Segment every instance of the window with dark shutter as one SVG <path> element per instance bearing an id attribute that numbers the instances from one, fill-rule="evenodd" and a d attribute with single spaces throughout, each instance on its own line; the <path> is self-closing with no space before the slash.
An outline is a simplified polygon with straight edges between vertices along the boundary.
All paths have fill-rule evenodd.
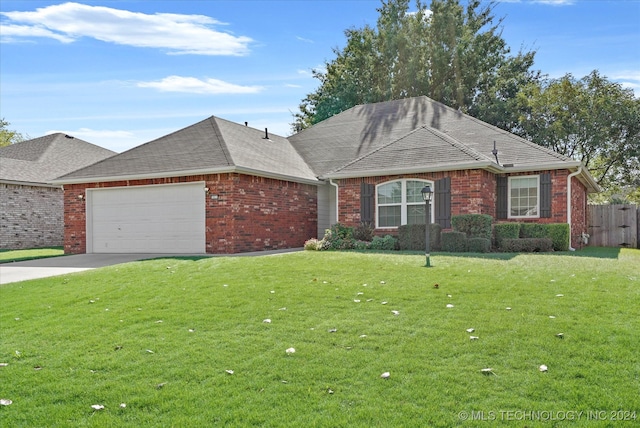
<path id="1" fill-rule="evenodd" d="M 446 177 L 435 182 L 435 197 L 434 201 L 435 215 L 435 222 L 441 225 L 443 229 L 447 229 L 451 228 L 451 181 L 450 177 Z"/>
<path id="2" fill-rule="evenodd" d="M 374 197 L 375 189 L 375 185 L 362 182 L 361 185 L 360 208 L 361 218 L 361 222 L 374 223 L 374 219 L 375 201 Z"/>
<path id="3" fill-rule="evenodd" d="M 551 218 L 551 174 L 546 173 L 540 175 L 540 218 Z"/>
<path id="4" fill-rule="evenodd" d="M 508 214 L 508 178 L 499 176 L 497 178 L 497 200 L 496 215 L 497 219 L 506 219 Z"/>

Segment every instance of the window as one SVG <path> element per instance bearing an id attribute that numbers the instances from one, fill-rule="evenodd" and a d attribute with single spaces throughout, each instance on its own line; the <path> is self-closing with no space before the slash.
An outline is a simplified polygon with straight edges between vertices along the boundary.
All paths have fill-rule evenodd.
<path id="1" fill-rule="evenodd" d="M 536 218 L 540 217 L 539 202 L 539 176 L 516 177 L 509 177 L 509 195 L 508 202 L 509 218 Z"/>
<path id="2" fill-rule="evenodd" d="M 387 228 L 396 227 L 406 224 L 425 224 L 425 203 L 422 197 L 421 190 L 425 185 L 431 185 L 432 192 L 434 188 L 432 182 L 420 180 L 398 180 L 378 185 L 376 191 L 376 203 L 377 227 L 382 228 Z M 431 213 L 433 219 L 433 210 L 432 208 Z"/>

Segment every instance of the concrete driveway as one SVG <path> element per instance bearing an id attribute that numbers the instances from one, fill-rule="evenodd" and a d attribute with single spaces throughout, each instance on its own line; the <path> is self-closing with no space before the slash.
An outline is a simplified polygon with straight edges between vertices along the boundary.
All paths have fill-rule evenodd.
<path id="1" fill-rule="evenodd" d="M 4 284 L 21 281 L 55 276 L 82 271 L 118 264 L 147 259 L 167 257 L 190 256 L 185 254 L 176 255 L 172 254 L 168 255 L 160 254 L 79 254 L 17 262 L 4 264 L 0 264 L 0 284 Z M 197 255 L 205 257 L 208 255 Z"/>

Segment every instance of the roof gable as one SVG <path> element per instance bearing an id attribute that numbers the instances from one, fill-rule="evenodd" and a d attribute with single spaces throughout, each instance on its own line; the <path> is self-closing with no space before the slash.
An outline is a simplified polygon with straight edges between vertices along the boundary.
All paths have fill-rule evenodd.
<path id="1" fill-rule="evenodd" d="M 495 142 L 498 150 L 500 163 L 529 166 L 561 162 L 572 162 L 572 160 L 547 149 L 432 100 L 423 96 L 379 103 L 355 106 L 289 138 L 292 143 L 320 177 L 331 177 L 331 172 L 341 170 L 351 161 L 373 152 L 419 128 L 424 127 L 432 128 L 474 152 L 483 156 L 483 160 L 494 159 L 492 152 Z M 444 166 L 457 161 L 451 158 Z M 420 144 L 416 145 L 415 150 L 420 150 Z M 363 160 L 362 169 L 367 169 Z"/>
<path id="2" fill-rule="evenodd" d="M 285 177 L 295 180 L 317 180 L 308 166 L 285 138 L 273 134 L 267 139 L 261 131 L 212 116 L 200 122 L 177 131 L 65 176 L 60 177 L 60 181 L 105 180 L 116 180 L 125 178 L 147 176 L 161 176 L 241 171 Z"/>
<path id="3" fill-rule="evenodd" d="M 34 139 L 17 143 L 0 148 L 0 180 L 33 183 L 47 183 L 59 176 L 73 171 L 112 156 L 116 153 L 106 149 L 62 133 L 56 133 Z"/>

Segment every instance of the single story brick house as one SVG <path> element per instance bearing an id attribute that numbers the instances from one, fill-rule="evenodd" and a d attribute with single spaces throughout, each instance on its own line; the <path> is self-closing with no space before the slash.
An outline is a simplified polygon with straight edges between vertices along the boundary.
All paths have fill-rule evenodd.
<path id="1" fill-rule="evenodd" d="M 46 136 L 17 143 L 0 148 L 0 249 L 15 249 L 38 248 L 63 245 L 64 227 L 63 191 L 62 186 L 49 184 L 55 178 L 114 155 L 116 153 L 62 133 L 55 133 Z"/>
<path id="2" fill-rule="evenodd" d="M 571 224 L 572 246 L 586 230 L 587 194 L 600 189 L 582 164 L 422 96 L 389 102 L 357 106 L 286 138 L 213 117 L 54 180 L 65 187 L 65 252 L 236 253 L 302 246 L 310 237 L 322 237 L 325 229 L 337 222 L 354 226 L 364 221 L 374 223 L 377 234 L 395 234 L 399 225 L 424 222 L 425 210 L 420 190 L 426 183 L 436 190 L 431 219 L 449 229 L 452 214 L 490 214 L 497 222 L 508 221 Z"/>

